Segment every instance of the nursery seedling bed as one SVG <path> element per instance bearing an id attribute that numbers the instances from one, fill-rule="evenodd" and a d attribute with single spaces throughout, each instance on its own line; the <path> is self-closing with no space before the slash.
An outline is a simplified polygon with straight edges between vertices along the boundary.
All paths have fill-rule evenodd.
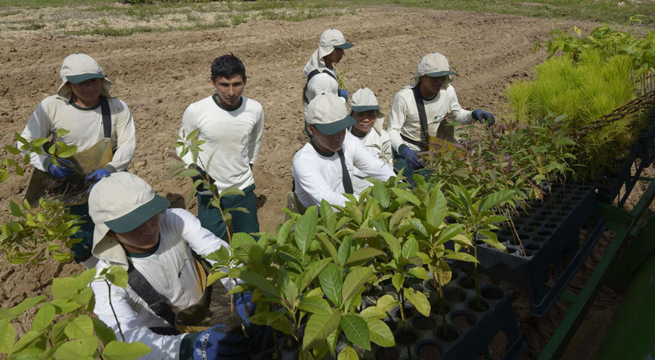
<path id="1" fill-rule="evenodd" d="M 480 274 L 517 286 L 523 290 L 530 300 L 532 316 L 542 317 L 546 315 L 573 278 L 599 239 L 606 226 L 599 209 L 594 188 L 590 186 L 557 184 L 552 187 L 551 195 L 544 200 L 532 202 L 519 216 L 512 218 L 513 227 L 508 223 L 498 233 L 498 240 L 508 248 L 508 254 L 484 244 L 478 245 L 478 270 Z M 461 267 L 470 268 L 470 264 L 456 263 Z"/>
<path id="2" fill-rule="evenodd" d="M 507 340 L 507 347 L 502 359 L 507 360 L 517 359 L 527 347 L 518 330 L 508 291 L 485 281 L 480 279 L 481 308 L 477 308 L 477 304 L 475 287 L 468 285 L 466 274 L 457 270 L 453 270 L 453 278 L 443 289 L 447 333 L 444 334 L 439 302 L 439 293 L 425 283 L 420 286 L 422 292 L 428 292 L 431 305 L 431 315 L 426 317 L 414 310 L 411 317 L 407 317 L 407 329 L 406 333 L 397 310 L 386 321 L 393 330 L 397 346 L 393 349 L 373 346 L 372 351 L 366 354 L 365 359 L 390 359 L 399 360 L 414 359 L 437 359 L 444 360 L 467 359 L 491 359 L 488 344 L 503 332 Z M 394 290 L 387 288 L 391 294 Z"/>

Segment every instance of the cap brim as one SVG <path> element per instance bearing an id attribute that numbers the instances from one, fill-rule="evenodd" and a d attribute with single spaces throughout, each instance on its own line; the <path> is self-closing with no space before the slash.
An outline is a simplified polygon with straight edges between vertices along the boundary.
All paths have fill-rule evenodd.
<path id="1" fill-rule="evenodd" d="M 438 72 L 427 73 L 424 75 L 431 77 L 441 77 L 449 75 L 457 75 L 455 72 L 451 71 L 440 71 Z"/>
<path id="2" fill-rule="evenodd" d="M 373 110 L 380 110 L 380 106 L 376 105 L 369 105 L 367 106 L 351 106 L 351 110 L 357 112 L 363 112 Z"/>
<path id="3" fill-rule="evenodd" d="M 108 228 L 117 233 L 124 233 L 129 232 L 137 228 L 154 216 L 170 207 L 170 201 L 156 194 L 153 199 L 127 214 L 117 219 L 105 222 L 105 224 Z"/>
<path id="4" fill-rule="evenodd" d="M 344 50 L 352 48 L 354 45 L 354 44 L 346 42 L 346 43 L 338 45 L 334 45 L 335 48 L 339 48 Z"/>
<path id="5" fill-rule="evenodd" d="M 333 135 L 342 131 L 356 124 L 356 121 L 349 115 L 344 118 L 335 122 L 327 124 L 313 124 L 322 134 L 327 135 Z"/>
<path id="6" fill-rule="evenodd" d="M 106 76 L 103 74 L 93 73 L 90 73 L 86 74 L 74 75 L 66 76 L 66 78 L 69 82 L 74 84 L 78 84 L 90 79 L 104 79 Z"/>

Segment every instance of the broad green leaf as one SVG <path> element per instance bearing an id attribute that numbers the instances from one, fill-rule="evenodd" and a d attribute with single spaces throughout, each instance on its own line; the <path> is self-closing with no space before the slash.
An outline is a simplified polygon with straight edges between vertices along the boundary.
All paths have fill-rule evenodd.
<path id="1" fill-rule="evenodd" d="M 294 218 L 291 218 L 281 225 L 277 233 L 277 241 L 278 245 L 282 246 L 285 245 L 289 236 L 290 231 L 295 222 Z"/>
<path id="2" fill-rule="evenodd" d="M 7 145 L 6 144 L 5 148 L 10 154 L 17 155 L 21 153 L 21 150 L 11 146 Z"/>
<path id="3" fill-rule="evenodd" d="M 412 238 L 410 238 L 405 241 L 402 248 L 402 257 L 406 259 L 408 259 L 413 256 L 416 256 L 418 253 L 418 244 L 416 240 Z"/>
<path id="4" fill-rule="evenodd" d="M 326 340 L 329 335 L 338 327 L 341 321 L 341 315 L 338 309 L 332 309 L 332 313 L 329 315 L 317 314 L 313 314 L 310 316 L 306 326 L 302 347 L 303 350 L 311 349 L 320 343 Z"/>
<path id="5" fill-rule="evenodd" d="M 116 334 L 112 329 L 99 319 L 93 317 L 92 322 L 93 320 L 94 330 L 96 335 L 102 342 L 105 347 L 111 342 L 116 340 Z"/>
<path id="6" fill-rule="evenodd" d="M 232 250 L 235 257 L 240 261 L 245 264 L 249 266 L 254 270 L 260 269 L 264 270 L 263 266 L 263 262 L 264 250 L 255 243 L 243 243 L 238 247 L 234 247 Z"/>
<path id="7" fill-rule="evenodd" d="M 355 350 L 352 346 L 349 345 L 342 349 L 338 356 L 337 360 L 360 360 L 359 356 Z"/>
<path id="8" fill-rule="evenodd" d="M 405 217 L 410 213 L 411 213 L 414 207 L 412 206 L 404 206 L 395 211 L 392 216 L 389 222 L 389 229 L 393 230 L 397 229 L 396 228 Z"/>
<path id="9" fill-rule="evenodd" d="M 0 319 L 0 354 L 10 352 L 14 343 L 15 335 L 15 330 L 13 326 L 9 321 L 9 319 Z"/>
<path id="10" fill-rule="evenodd" d="M 460 224 L 449 224 L 441 230 L 436 240 L 435 245 L 439 245 L 443 244 L 457 235 L 461 233 L 464 229 L 464 225 Z"/>
<path id="11" fill-rule="evenodd" d="M 189 168 L 187 169 L 182 170 L 176 174 L 176 176 L 183 177 L 196 177 L 201 175 L 201 173 L 196 169 Z"/>
<path id="12" fill-rule="evenodd" d="M 267 318 L 267 325 L 271 327 L 276 330 L 280 331 L 286 334 L 293 334 L 293 329 L 290 323 L 285 314 L 278 312 L 268 313 Z"/>
<path id="13" fill-rule="evenodd" d="M 419 199 L 410 191 L 405 189 L 395 188 L 391 188 L 390 190 L 400 199 L 413 204 L 419 207 L 421 203 Z"/>
<path id="14" fill-rule="evenodd" d="M 85 315 L 81 315 L 76 318 L 66 327 L 64 331 L 67 336 L 72 339 L 80 339 L 94 336 L 94 327 L 93 322 L 91 318 Z"/>
<path id="15" fill-rule="evenodd" d="M 58 360 L 89 360 L 94 358 L 93 356 L 97 349 L 98 341 L 96 338 L 84 338 L 82 339 L 78 339 L 67 342 L 60 346 L 55 352 L 54 357 Z M 109 359 L 106 356 L 105 359 Z"/>
<path id="16" fill-rule="evenodd" d="M 348 259 L 344 265 L 350 265 L 361 262 L 364 262 L 374 258 L 377 256 L 384 256 L 385 254 L 384 252 L 378 249 L 371 247 L 362 247 L 355 251 Z"/>
<path id="17" fill-rule="evenodd" d="M 292 308 L 295 307 L 295 303 L 297 298 L 298 298 L 298 287 L 293 281 L 289 280 L 289 281 L 283 289 L 283 293 L 286 300 L 291 304 L 292 304 Z"/>
<path id="18" fill-rule="evenodd" d="M 58 315 L 61 315 L 69 313 L 81 307 L 81 305 L 75 302 L 71 301 L 67 299 L 57 299 L 50 302 L 51 305 L 55 306 Z"/>
<path id="19" fill-rule="evenodd" d="M 10 209 L 12 214 L 17 217 L 21 217 L 24 215 L 22 210 L 21 207 L 12 200 L 10 200 Z"/>
<path id="20" fill-rule="evenodd" d="M 444 258 L 448 258 L 448 259 L 464 261 L 468 262 L 477 263 L 477 259 L 473 256 L 467 253 L 461 252 L 457 252 L 455 253 L 450 253 L 445 255 Z"/>
<path id="21" fill-rule="evenodd" d="M 353 234 L 353 238 L 372 238 L 376 237 L 380 234 L 379 233 L 373 229 L 367 228 L 360 228 Z"/>
<path id="22" fill-rule="evenodd" d="M 61 137 L 69 133 L 70 133 L 70 131 L 62 128 L 57 130 L 56 129 L 56 133 L 57 137 Z"/>
<path id="23" fill-rule="evenodd" d="M 44 296 L 38 296 L 34 297 L 31 297 L 24 300 L 20 303 L 14 307 L 2 312 L 2 318 L 9 317 L 15 317 L 21 314 L 30 308 L 44 301 L 47 298 Z M 6 314 L 8 316 L 5 316 L 5 312 Z M 53 287 L 54 289 L 54 284 Z"/>
<path id="24" fill-rule="evenodd" d="M 384 183 L 378 180 L 374 182 L 372 194 L 378 200 L 381 206 L 385 209 L 389 207 L 391 201 L 389 191 L 386 187 Z"/>
<path id="25" fill-rule="evenodd" d="M 398 259 L 401 255 L 401 247 L 400 242 L 396 237 L 391 234 L 383 232 L 381 233 L 380 233 L 384 239 L 392 254 L 393 258 Z"/>
<path id="26" fill-rule="evenodd" d="M 64 145 L 66 146 L 60 147 L 56 150 L 55 155 L 60 158 L 68 158 L 74 155 L 77 151 L 77 146 L 72 145 L 74 146 Z"/>
<path id="27" fill-rule="evenodd" d="M 362 317 L 367 318 L 386 319 L 387 315 L 382 309 L 376 306 L 369 306 L 362 310 L 360 314 Z"/>
<path id="28" fill-rule="evenodd" d="M 93 291 L 90 287 L 83 290 L 78 294 L 75 295 L 71 297 L 71 300 L 83 306 L 87 306 L 94 299 L 93 296 Z"/>
<path id="29" fill-rule="evenodd" d="M 17 353 L 37 341 L 43 341 L 43 336 L 39 331 L 31 330 L 26 333 L 14 344 L 12 350 L 11 348 L 12 353 Z"/>
<path id="30" fill-rule="evenodd" d="M 328 258 L 317 261 L 311 263 L 301 275 L 300 277 L 298 291 L 301 293 L 305 291 L 305 290 L 316 278 L 324 270 L 327 265 L 331 263 L 333 259 Z"/>
<path id="31" fill-rule="evenodd" d="M 251 235 L 247 233 L 239 232 L 240 233 L 235 233 L 232 237 L 232 241 L 231 245 L 232 249 L 236 249 L 244 244 L 257 244 L 257 242 Z"/>
<path id="32" fill-rule="evenodd" d="M 243 196 L 245 195 L 243 191 L 237 188 L 229 188 L 222 190 L 219 195 L 219 199 L 222 199 L 223 197 L 230 196 L 235 196 L 235 195 L 239 196 Z"/>
<path id="33" fill-rule="evenodd" d="M 439 188 L 434 188 L 436 189 L 431 192 L 427 206 L 426 213 L 426 219 L 428 223 L 438 228 L 443 222 L 446 216 L 448 210 L 447 207 L 447 201 L 443 193 Z"/>
<path id="34" fill-rule="evenodd" d="M 248 283 L 253 285 L 263 292 L 267 294 L 276 298 L 280 298 L 280 294 L 278 289 L 274 286 L 265 278 L 261 275 L 253 272 L 247 271 L 240 271 L 237 277 Z"/>
<path id="35" fill-rule="evenodd" d="M 404 291 L 405 296 L 414 306 L 419 312 L 425 316 L 429 316 L 430 312 L 430 304 L 427 298 L 423 293 L 416 290 L 412 288 L 405 288 Z"/>
<path id="36" fill-rule="evenodd" d="M 56 308 L 46 302 L 39 310 L 33 320 L 32 325 L 32 330 L 40 331 L 45 329 L 50 326 L 56 314 Z"/>
<path id="37" fill-rule="evenodd" d="M 343 283 L 342 299 L 342 304 L 349 300 L 352 297 L 363 287 L 365 283 L 373 281 L 375 278 L 375 276 L 372 269 L 368 267 L 359 267 L 355 268 L 352 268 L 350 273 L 346 277 Z"/>
<path id="38" fill-rule="evenodd" d="M 319 280 L 323 291 L 328 298 L 334 304 L 338 307 L 340 307 L 342 303 L 342 293 L 343 279 L 342 270 L 332 262 L 325 267 L 324 271 L 319 274 Z"/>
<path id="39" fill-rule="evenodd" d="M 427 239 L 430 235 L 420 220 L 414 218 L 410 218 L 409 221 L 412 225 L 423 237 Z"/>
<path id="40" fill-rule="evenodd" d="M 316 235 L 325 250 L 329 255 L 331 259 L 332 260 L 336 263 L 338 260 L 338 255 L 337 250 L 325 233 L 317 233 Z"/>
<path id="41" fill-rule="evenodd" d="M 345 263 L 347 259 L 350 255 L 352 240 L 350 236 L 349 236 L 345 238 L 344 238 L 338 249 L 338 265 L 342 267 L 345 266 Z"/>
<path id="42" fill-rule="evenodd" d="M 370 334 L 367 322 L 363 318 L 358 315 L 354 314 L 347 314 L 342 316 L 341 321 L 341 327 L 349 340 L 354 344 L 367 350 L 370 350 Z"/>
<path id="43" fill-rule="evenodd" d="M 115 341 L 108 344 L 105 348 L 103 352 L 103 358 L 107 360 L 134 360 L 139 358 L 151 352 L 150 348 L 144 344 L 140 342 L 127 343 L 118 341 Z"/>
<path id="44" fill-rule="evenodd" d="M 298 219 L 294 233 L 295 235 L 295 240 L 298 248 L 304 256 L 305 255 L 311 243 L 315 236 L 318 219 L 318 211 L 316 206 L 312 206 Z"/>
<path id="45" fill-rule="evenodd" d="M 485 199 L 483 203 L 480 208 L 480 212 L 482 212 L 491 209 L 492 207 L 502 205 L 508 201 L 514 196 L 515 192 L 514 190 L 501 190 L 488 195 Z"/>
<path id="46" fill-rule="evenodd" d="M 228 274 L 226 272 L 222 271 L 219 270 L 209 274 L 207 278 L 207 286 L 209 286 L 215 282 L 224 278 L 228 276 Z"/>
<path id="47" fill-rule="evenodd" d="M 317 297 L 305 297 L 300 303 L 298 307 L 302 310 L 311 313 L 318 314 L 331 315 L 331 309 L 329 303 L 325 300 L 321 298 Z"/>
<path id="48" fill-rule="evenodd" d="M 388 325 L 381 320 L 373 317 L 369 317 L 364 319 L 367 323 L 369 329 L 370 335 L 370 340 L 376 344 L 383 347 L 392 347 L 396 345 L 393 335 Z"/>
<path id="49" fill-rule="evenodd" d="M 76 286 L 78 290 L 82 290 L 88 287 L 91 282 L 95 279 L 97 273 L 97 269 L 96 268 L 92 268 L 87 270 L 81 274 L 76 277 Z"/>
<path id="50" fill-rule="evenodd" d="M 327 343 L 328 349 L 333 359 L 336 349 L 339 339 L 339 335 L 342 333 L 341 332 L 339 328 L 337 328 L 329 335 L 327 339 Z"/>
<path id="51" fill-rule="evenodd" d="M 408 269 L 408 274 L 409 274 L 414 277 L 424 280 L 429 280 L 430 278 L 425 268 L 421 267 L 416 267 Z"/>
<path id="52" fill-rule="evenodd" d="M 126 269 L 122 267 L 117 265 L 112 265 L 105 274 L 106 279 L 111 283 L 116 286 L 123 288 L 127 287 L 128 279 L 128 275 Z"/>
<path id="53" fill-rule="evenodd" d="M 400 273 L 397 273 L 392 276 L 392 283 L 397 292 L 399 293 L 403 286 L 404 282 L 404 275 Z"/>

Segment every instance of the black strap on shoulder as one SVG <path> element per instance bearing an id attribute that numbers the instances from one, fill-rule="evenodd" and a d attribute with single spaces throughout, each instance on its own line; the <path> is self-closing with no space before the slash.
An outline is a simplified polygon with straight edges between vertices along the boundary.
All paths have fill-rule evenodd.
<path id="1" fill-rule="evenodd" d="M 343 184 L 345 193 L 349 194 L 353 194 L 353 192 L 354 192 L 352 183 L 348 170 L 345 163 L 345 158 L 344 154 L 343 149 L 341 149 L 337 152 L 338 154 L 340 159 L 342 170 Z"/>
<path id="2" fill-rule="evenodd" d="M 102 116 L 103 121 L 104 137 L 107 138 L 111 138 L 111 114 L 109 105 L 108 101 L 106 97 L 101 95 L 99 98 Z"/>
<path id="3" fill-rule="evenodd" d="M 150 283 L 146 279 L 130 262 L 128 272 L 128 284 L 134 292 L 146 302 L 151 310 L 158 316 L 163 319 L 174 327 L 175 327 L 175 315 L 170 304 L 166 298 L 154 289 Z"/>
<path id="4" fill-rule="evenodd" d="M 423 137 L 422 142 L 424 142 L 423 147 L 427 147 L 426 144 L 428 143 L 429 135 L 428 125 L 427 120 L 427 116 L 426 114 L 422 96 L 418 84 L 412 89 L 413 93 L 419 115 L 420 125 L 421 129 L 421 133 Z"/>
<path id="5" fill-rule="evenodd" d="M 315 76 L 321 73 L 318 69 L 315 69 L 308 74 L 307 78 L 306 83 L 303 89 L 303 99 L 305 103 L 305 104 L 309 104 L 309 100 L 306 95 L 307 87 L 310 80 Z M 338 81 L 335 75 L 330 71 L 324 71 L 326 72 L 322 72 L 327 74 L 333 78 Z"/>

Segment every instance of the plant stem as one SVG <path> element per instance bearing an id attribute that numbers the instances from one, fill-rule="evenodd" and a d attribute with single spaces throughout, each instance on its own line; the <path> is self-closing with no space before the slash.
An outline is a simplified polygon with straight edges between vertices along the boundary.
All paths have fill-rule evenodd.
<path id="1" fill-rule="evenodd" d="M 446 324 L 446 320 L 444 304 L 443 290 L 441 285 L 441 281 L 438 281 L 437 283 L 439 294 L 439 301 L 440 309 L 442 320 L 442 325 L 444 337 L 444 339 L 448 339 Z"/>
<path id="2" fill-rule="evenodd" d="M 123 333 L 118 319 L 114 308 L 112 303 L 111 294 L 111 285 L 106 279 L 104 280 L 108 287 L 108 292 L 109 304 L 115 319 L 122 341 L 125 342 L 124 334 Z"/>
<path id="3" fill-rule="evenodd" d="M 477 262 L 474 263 L 475 279 L 476 297 L 478 309 L 479 308 L 481 307 L 480 293 L 479 286 L 478 265 Z M 474 256 L 477 261 L 477 245 L 476 246 L 474 242 Z M 474 234 L 474 239 L 477 239 L 477 231 L 475 231 Z"/>

